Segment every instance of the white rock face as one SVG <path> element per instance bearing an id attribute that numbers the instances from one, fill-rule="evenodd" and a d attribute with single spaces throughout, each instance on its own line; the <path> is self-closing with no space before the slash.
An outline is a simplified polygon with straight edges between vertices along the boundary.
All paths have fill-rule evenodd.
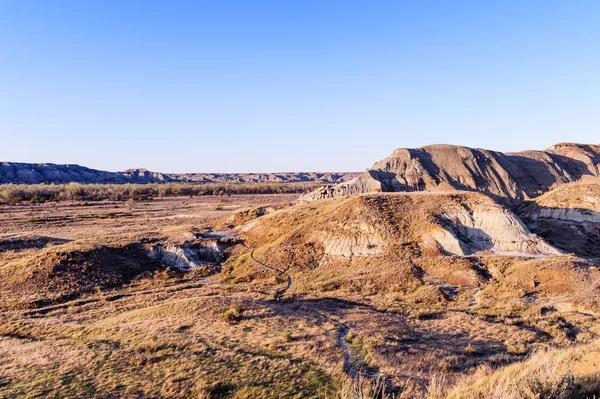
<path id="1" fill-rule="evenodd" d="M 548 242 L 566 252 L 575 254 L 584 257 L 596 258 L 600 256 L 600 179 L 588 178 L 585 182 L 573 184 L 563 185 L 533 201 L 524 204 L 521 208 L 516 208 L 519 215 L 532 231 L 542 235 Z"/>
<path id="2" fill-rule="evenodd" d="M 600 223 L 600 180 L 593 180 L 589 179 L 586 183 L 572 184 L 562 186 L 537 199 L 531 204 L 524 207 L 520 214 L 526 221 L 540 221 L 549 220 L 582 223 Z"/>
<path id="3" fill-rule="evenodd" d="M 444 250 L 449 253 L 462 256 L 468 255 L 483 251 L 489 251 L 495 253 L 513 253 L 537 255 L 559 255 L 561 252 L 530 232 L 518 217 L 508 212 L 489 210 L 482 210 L 471 212 L 466 210 L 442 213 L 439 217 L 441 225 L 430 234 Z"/>
<path id="4" fill-rule="evenodd" d="M 164 265 L 186 271 L 190 271 L 211 263 L 215 260 L 220 251 L 216 242 L 208 242 L 209 245 L 199 248 L 182 247 L 169 243 L 165 245 L 158 245 L 153 247 L 148 254 L 150 258 L 157 260 Z"/>
<path id="5" fill-rule="evenodd" d="M 564 220 L 565 221 L 579 222 L 600 223 L 600 212 L 584 209 L 554 208 L 542 208 L 536 211 L 538 212 L 533 212 L 527 215 L 529 219 L 535 220 L 544 219 Z"/>
<path id="6" fill-rule="evenodd" d="M 382 183 L 376 179 L 370 174 L 370 173 L 366 172 L 346 182 L 340 183 L 334 186 L 324 186 L 310 193 L 302 195 L 299 200 L 301 202 L 309 202 L 315 200 L 337 197 L 354 194 L 385 191 L 383 188 Z"/>
<path id="7" fill-rule="evenodd" d="M 362 236 L 340 238 L 328 239 L 323 240 L 323 244 L 326 254 L 346 257 L 361 256 L 376 256 L 382 252 L 384 244 L 383 240 L 375 236 L 361 235 Z"/>

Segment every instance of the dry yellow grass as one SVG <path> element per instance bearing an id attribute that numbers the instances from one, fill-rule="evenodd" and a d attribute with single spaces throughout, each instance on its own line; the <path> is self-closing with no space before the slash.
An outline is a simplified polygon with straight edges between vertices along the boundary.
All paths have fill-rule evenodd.
<path id="1" fill-rule="evenodd" d="M 559 348 L 539 350 L 523 362 L 493 370 L 488 366 L 481 367 L 472 375 L 464 378 L 455 386 L 451 388 L 441 386 L 440 391 L 448 390 L 446 398 L 451 399 L 483 398 L 487 399 L 556 398 L 594 398 L 600 396 L 600 366 L 597 359 L 600 354 L 600 342 L 596 341 L 589 344 Z"/>
<path id="2" fill-rule="evenodd" d="M 548 356 L 547 366 L 559 362 L 558 374 L 570 369 L 576 381 L 598 381 L 592 361 L 598 347 L 589 343 L 598 331 L 593 300 L 584 302 L 586 313 L 572 311 L 565 305 L 594 292 L 596 272 L 574 257 L 530 260 L 495 256 L 459 257 L 420 251 L 419 234 L 431 224 L 430 212 L 441 205 L 433 196 L 425 194 L 323 201 L 289 208 L 289 196 L 229 197 L 222 210 L 214 210 L 218 198 L 168 199 L 137 203 L 129 215 L 113 216 L 107 214 L 124 211 L 123 204 L 70 205 L 62 204 L 1 208 L 0 235 L 19 233 L 21 237 L 0 239 L 0 289 L 2 293 L 0 320 L 0 397 L 99 398 L 375 398 L 467 397 L 491 392 L 482 377 L 486 375 L 514 377 L 520 387 L 528 387 L 526 374 L 518 374 L 519 367 L 526 367 L 532 375 L 549 376 L 541 358 Z M 111 267 L 88 256 L 128 245 L 168 240 L 179 245 L 189 244 L 202 229 L 229 224 L 262 226 L 241 231 L 238 236 L 223 243 L 228 260 L 220 273 L 211 276 L 160 269 L 116 281 Z M 375 256 L 324 255 L 324 246 L 317 240 L 324 231 L 336 240 L 363 231 L 390 238 L 391 244 Z M 106 284 L 65 297 L 54 279 L 40 279 L 39 259 L 49 260 L 43 265 L 75 277 L 80 269 L 119 284 Z M 280 302 L 272 301 L 274 292 L 286 286 L 287 281 L 250 258 L 250 250 L 238 241 L 256 248 L 255 257 L 264 263 L 285 267 L 293 283 Z M 347 362 L 352 369 L 382 376 L 382 380 L 368 378 L 352 379 L 343 371 Z M 136 265 L 116 260 L 115 265 L 131 271 Z M 30 217 L 42 217 L 49 221 L 30 224 Z M 573 371 L 576 358 L 587 370 Z M 542 348 L 568 345 L 546 353 Z M 529 281 L 535 277 L 538 284 L 531 288 Z M 232 219 L 228 213 L 243 208 Z M 560 381 L 547 383 L 561 389 Z M 102 256 L 103 262 L 118 258 Z M 32 279 L 41 284 L 27 286 Z"/>

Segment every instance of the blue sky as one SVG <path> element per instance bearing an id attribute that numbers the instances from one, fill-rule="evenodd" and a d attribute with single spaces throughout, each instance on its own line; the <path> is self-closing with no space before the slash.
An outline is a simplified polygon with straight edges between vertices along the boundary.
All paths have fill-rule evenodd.
<path id="1" fill-rule="evenodd" d="M 600 1 L 535 0 L 463 1 L 440 0 L 408 1 L 247 0 L 191 1 L 121 0 L 0 0 L 0 161 L 75 163 L 110 171 L 138 167 L 165 172 L 361 171 L 399 147 L 416 147 L 437 142 L 501 150 L 542 149 L 559 141 L 600 142 Z"/>

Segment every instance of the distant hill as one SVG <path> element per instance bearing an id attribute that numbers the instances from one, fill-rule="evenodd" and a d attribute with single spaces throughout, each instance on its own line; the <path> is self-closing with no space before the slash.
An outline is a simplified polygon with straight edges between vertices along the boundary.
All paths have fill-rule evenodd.
<path id="1" fill-rule="evenodd" d="M 431 145 L 416 149 L 397 149 L 388 157 L 376 163 L 369 169 L 352 180 L 321 188 L 302 197 L 306 201 L 370 192 L 440 191 L 455 190 L 482 192 L 495 198 L 517 201 L 534 198 L 562 184 L 580 181 L 587 177 L 600 177 L 600 145 L 561 143 L 542 151 L 526 151 L 515 153 L 507 153 L 450 145 Z"/>
<path id="2" fill-rule="evenodd" d="M 0 184 L 38 184 L 42 183 L 53 184 L 61 184 L 73 182 L 88 184 L 106 184 L 111 183 L 115 184 L 132 183 L 144 184 L 149 183 L 185 182 L 208 183 L 227 183 L 260 182 L 284 183 L 322 181 L 326 183 L 337 183 L 349 180 L 360 174 L 356 172 L 345 173 L 329 172 L 320 173 L 316 172 L 256 173 L 203 173 L 169 174 L 149 171 L 144 169 L 131 169 L 121 172 L 110 172 L 92 169 L 77 165 L 42 163 L 35 164 L 27 163 L 1 162 L 0 167 Z"/>

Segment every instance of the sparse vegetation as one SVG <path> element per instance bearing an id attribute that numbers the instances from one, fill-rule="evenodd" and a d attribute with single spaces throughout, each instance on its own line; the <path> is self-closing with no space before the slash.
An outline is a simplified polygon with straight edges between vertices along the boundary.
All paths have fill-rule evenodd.
<path id="1" fill-rule="evenodd" d="M 48 202 L 69 200 L 74 201 L 127 201 L 133 198 L 137 200 L 149 200 L 156 198 L 187 196 L 188 197 L 213 195 L 217 196 L 271 194 L 298 194 L 310 191 L 323 185 L 318 182 L 309 182 L 305 183 L 170 183 L 160 184 L 156 183 L 148 184 L 86 184 L 72 183 L 61 185 L 47 184 L 25 185 L 8 184 L 0 185 L 0 203 L 9 204 L 14 204 L 27 201 L 35 204 Z"/>
<path id="2" fill-rule="evenodd" d="M 128 210 L 128 211 L 132 211 L 134 209 L 135 205 L 135 197 L 133 196 L 126 201 L 126 206 Z"/>
<path id="3" fill-rule="evenodd" d="M 228 309 L 224 311 L 222 317 L 224 321 L 228 324 L 235 324 L 240 322 L 242 315 L 242 310 L 239 306 L 234 304 L 235 305 L 231 305 Z"/>
<path id="4" fill-rule="evenodd" d="M 581 346 L 542 350 L 538 351 L 524 362 L 492 370 L 487 366 L 482 366 L 474 375 L 465 377 L 453 388 L 448 390 L 447 399 L 472 398 L 532 399 L 539 398 L 550 399 L 554 398 L 559 399 L 592 398 L 600 395 L 600 375 L 593 365 L 599 353 L 600 345 L 596 343 Z"/>
<path id="5" fill-rule="evenodd" d="M 600 368 L 594 365 L 595 348 L 586 343 L 593 339 L 597 324 L 590 313 L 564 311 L 566 305 L 552 301 L 558 292 L 562 301 L 572 301 L 588 287 L 592 293 L 594 273 L 586 261 L 571 257 L 529 259 L 488 255 L 465 257 L 419 252 L 419 237 L 431 226 L 432 214 L 448 204 L 435 196 L 375 195 L 290 206 L 295 195 L 167 198 L 148 202 L 136 196 L 135 210 L 127 213 L 126 204 L 90 202 L 5 205 L 0 219 L 0 306 L 8 311 L 0 314 L 0 355 L 5 363 L 0 397 L 131 397 L 182 398 L 249 397 L 446 399 L 494 397 L 496 390 L 509 398 L 547 398 L 572 399 L 583 393 L 593 393 Z M 148 258 L 148 250 L 167 243 L 180 248 L 220 248 L 218 263 L 187 272 L 162 264 L 162 258 Z M 332 246 L 319 240 L 343 243 L 367 232 L 378 238 L 365 243 L 365 251 L 380 251 L 377 256 L 330 256 L 324 251 Z M 558 369 L 553 381 L 548 372 L 535 372 L 531 360 L 544 353 L 569 352 L 569 365 Z M 288 271 L 293 281 L 280 302 L 269 299 L 286 284 L 287 278 L 254 262 L 242 243 L 257 248 L 256 259 Z M 215 209 L 221 199 L 236 214 L 226 215 Z M 244 228 L 239 235 L 215 238 L 237 225 Z M 533 278 L 540 283 L 526 295 L 519 293 Z M 595 313 L 593 298 L 576 302 Z M 502 380 L 498 373 L 517 382 L 518 389 Z M 516 366 L 530 370 L 529 376 L 518 374 Z M 489 375 L 496 385 L 486 386 Z M 391 246 L 381 241 L 391 236 Z"/>
<path id="6" fill-rule="evenodd" d="M 28 219 L 29 224 L 30 223 L 42 223 L 47 221 L 50 219 L 43 217 L 32 217 Z"/>
<path id="7" fill-rule="evenodd" d="M 477 353 L 477 349 L 470 343 L 465 347 L 464 351 L 466 354 L 473 355 Z"/>
<path id="8" fill-rule="evenodd" d="M 290 342 L 294 339 L 291 333 L 287 332 L 282 335 L 282 340 L 285 342 Z"/>
<path id="9" fill-rule="evenodd" d="M 523 343 L 511 342 L 507 342 L 506 345 L 508 354 L 513 355 L 521 356 L 526 354 L 527 352 L 527 348 L 525 344 Z"/>
<path id="10" fill-rule="evenodd" d="M 223 211 L 225 206 L 225 202 L 221 199 L 219 199 L 215 204 L 215 205 L 214 209 L 218 211 Z"/>
<path id="11" fill-rule="evenodd" d="M 438 368 L 440 372 L 446 373 L 450 373 L 453 369 L 453 367 L 451 363 L 447 361 L 443 361 L 439 363 Z"/>
<path id="12" fill-rule="evenodd" d="M 344 379 L 340 392 L 338 394 L 337 399 L 394 399 L 396 396 L 386 390 L 386 384 L 384 379 L 380 378 L 371 378 L 363 377 L 358 374 L 356 378 L 348 378 Z"/>

